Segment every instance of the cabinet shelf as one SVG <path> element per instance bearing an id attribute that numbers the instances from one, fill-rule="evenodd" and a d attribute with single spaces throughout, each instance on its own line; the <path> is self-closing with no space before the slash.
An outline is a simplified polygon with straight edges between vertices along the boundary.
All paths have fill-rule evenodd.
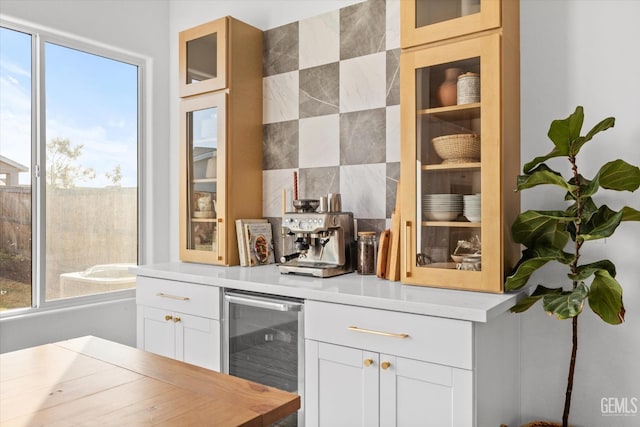
<path id="1" fill-rule="evenodd" d="M 480 108 L 481 104 L 479 103 L 474 103 L 450 106 L 421 109 L 417 111 L 417 114 L 421 116 L 427 116 L 450 121 L 468 120 L 478 118 L 480 117 Z"/>
<path id="2" fill-rule="evenodd" d="M 425 165 L 421 166 L 421 170 L 428 172 L 448 171 L 455 170 L 467 170 L 471 169 L 474 170 L 478 170 L 482 167 L 480 162 L 471 162 L 469 163 L 445 164 L 435 164 Z"/>
<path id="3" fill-rule="evenodd" d="M 192 217 L 191 220 L 192 222 L 209 223 L 213 223 L 217 222 L 217 218 L 202 218 Z"/>
<path id="4" fill-rule="evenodd" d="M 474 222 L 452 221 L 422 221 L 421 224 L 424 227 L 447 227 L 451 228 L 451 227 L 474 228 L 479 228 L 482 224 L 479 222 Z"/>

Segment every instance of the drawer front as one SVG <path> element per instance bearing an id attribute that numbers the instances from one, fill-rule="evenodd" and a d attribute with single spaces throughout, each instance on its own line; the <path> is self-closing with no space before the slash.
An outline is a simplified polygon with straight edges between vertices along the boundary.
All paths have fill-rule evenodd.
<path id="1" fill-rule="evenodd" d="M 136 304 L 148 306 L 214 319 L 220 319 L 220 288 L 213 286 L 201 285 L 190 283 L 138 276 L 136 287 Z"/>
<path id="2" fill-rule="evenodd" d="M 353 347 L 466 369 L 472 369 L 473 326 L 472 322 L 367 308 L 312 301 L 307 301 L 305 305 L 305 338 L 325 342 Z"/>

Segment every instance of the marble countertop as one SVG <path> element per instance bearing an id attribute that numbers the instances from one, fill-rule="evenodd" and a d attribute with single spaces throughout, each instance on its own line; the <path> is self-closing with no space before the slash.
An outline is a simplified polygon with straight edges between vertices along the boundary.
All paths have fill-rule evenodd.
<path id="1" fill-rule="evenodd" d="M 224 267 L 191 263 L 173 262 L 153 265 L 144 265 L 132 268 L 137 275 L 269 294 L 380 309 L 478 322 L 484 322 L 505 312 L 521 298 L 526 295 L 525 291 L 515 293 L 495 294 L 407 285 L 378 278 L 374 276 L 365 276 L 354 273 L 328 278 L 319 278 L 295 275 L 281 275 L 276 265 L 249 267 Z"/>

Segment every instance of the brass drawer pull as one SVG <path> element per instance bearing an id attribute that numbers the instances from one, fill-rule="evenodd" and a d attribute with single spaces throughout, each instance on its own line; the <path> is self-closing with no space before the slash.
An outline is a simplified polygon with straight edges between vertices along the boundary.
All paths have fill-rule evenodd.
<path id="1" fill-rule="evenodd" d="M 173 319 L 172 319 L 174 323 L 176 323 L 181 322 L 181 318 L 179 317 L 173 317 Z"/>
<path id="2" fill-rule="evenodd" d="M 364 365 L 368 367 L 369 366 L 370 366 L 374 363 L 373 359 L 369 358 L 365 359 L 364 360 Z"/>
<path id="3" fill-rule="evenodd" d="M 174 318 L 170 315 L 165 315 L 165 321 L 169 321 L 173 319 Z"/>
<path id="4" fill-rule="evenodd" d="M 360 328 L 356 326 L 350 326 L 346 329 L 356 332 L 358 332 L 372 334 L 390 337 L 398 338 L 402 338 L 404 339 L 409 337 L 409 334 L 403 333 L 393 333 L 381 331 L 372 330 L 368 329 Z"/>
<path id="5" fill-rule="evenodd" d="M 190 300 L 190 298 L 189 297 L 185 297 L 168 294 L 167 294 L 160 292 L 161 293 L 157 293 L 156 296 L 161 297 L 179 300 L 186 301 Z"/>
<path id="6" fill-rule="evenodd" d="M 381 368 L 384 370 L 388 369 L 391 365 L 391 363 L 387 361 L 381 363 Z"/>

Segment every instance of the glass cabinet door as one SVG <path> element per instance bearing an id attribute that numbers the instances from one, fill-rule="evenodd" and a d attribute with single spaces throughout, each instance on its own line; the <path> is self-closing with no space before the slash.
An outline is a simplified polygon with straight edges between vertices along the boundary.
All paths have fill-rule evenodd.
<path id="1" fill-rule="evenodd" d="M 500 26 L 501 6 L 502 0 L 409 0 L 400 2 L 402 22 L 401 29 L 401 47 L 409 47 L 468 34 Z"/>
<path id="2" fill-rule="evenodd" d="M 226 36 L 227 21 L 225 17 L 182 32 L 179 36 L 179 70 L 180 84 L 179 91 L 181 97 L 223 89 L 227 87 L 226 76 Z"/>
<path id="3" fill-rule="evenodd" d="M 403 56 L 403 79 L 405 86 L 403 93 L 409 100 L 402 105 L 402 115 L 413 119 L 403 125 L 403 143 L 411 147 L 403 151 L 402 165 L 403 215 L 405 219 L 406 254 L 403 280 L 424 284 L 471 289 L 486 281 L 481 275 L 486 271 L 495 275 L 496 266 L 500 270 L 501 222 L 501 133 L 500 40 L 498 34 L 455 43 L 455 48 L 440 46 L 413 52 Z M 499 292 L 502 282 L 496 281 Z"/>
<path id="4" fill-rule="evenodd" d="M 180 191 L 181 227 L 181 259 L 199 262 L 212 262 L 224 260 L 220 249 L 221 231 L 220 225 L 224 211 L 224 183 L 225 111 L 226 97 L 225 93 L 213 93 L 183 100 L 181 106 L 181 114 L 182 118 L 181 129 L 183 139 L 181 149 L 181 187 Z"/>

